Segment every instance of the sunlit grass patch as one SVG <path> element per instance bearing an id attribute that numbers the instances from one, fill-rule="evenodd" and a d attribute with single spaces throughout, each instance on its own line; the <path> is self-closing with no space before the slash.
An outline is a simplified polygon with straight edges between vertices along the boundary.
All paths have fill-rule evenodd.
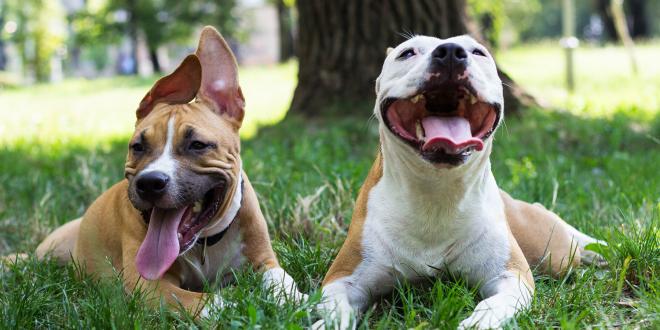
<path id="1" fill-rule="evenodd" d="M 660 63 L 658 59 L 660 52 L 660 41 L 637 44 L 636 51 L 639 68 L 638 74 L 634 76 L 627 54 L 622 46 L 608 45 L 601 47 L 586 44 L 575 50 L 576 91 L 571 94 L 566 91 L 565 77 L 564 50 L 556 43 L 546 43 L 531 45 L 524 45 L 500 52 L 497 57 L 499 64 L 518 83 L 547 104 L 567 110 L 575 114 L 589 116 L 610 116 L 617 112 L 624 111 L 632 117 L 648 120 L 660 111 Z"/>
<path id="2" fill-rule="evenodd" d="M 96 143 L 119 136 L 128 136 L 133 130 L 137 106 L 142 98 L 151 87 L 156 77 L 146 78 L 118 77 L 93 80 L 75 79 L 52 85 L 41 85 L 0 92 L 0 144 L 10 144 L 20 141 L 28 141 L 32 143 L 68 143 L 79 142 Z M 244 138 L 254 136 L 259 125 L 272 124 L 282 119 L 288 108 L 296 81 L 295 76 L 296 68 L 295 61 L 286 64 L 266 67 L 250 67 L 240 70 L 240 78 L 242 89 L 246 98 L 246 113 L 241 133 Z"/>

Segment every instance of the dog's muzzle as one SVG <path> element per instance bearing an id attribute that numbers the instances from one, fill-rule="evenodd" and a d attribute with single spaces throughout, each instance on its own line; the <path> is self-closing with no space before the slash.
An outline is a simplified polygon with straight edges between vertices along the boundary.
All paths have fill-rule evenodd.
<path id="1" fill-rule="evenodd" d="M 459 165 L 465 162 L 471 153 L 483 149 L 485 140 L 493 134 L 500 120 L 502 105 L 498 103 L 491 103 L 480 100 L 476 93 L 468 83 L 451 81 L 439 84 L 430 83 L 413 96 L 406 98 L 386 98 L 381 104 L 381 116 L 388 129 L 396 136 L 416 150 L 426 159 L 433 163 L 443 163 L 451 165 Z"/>

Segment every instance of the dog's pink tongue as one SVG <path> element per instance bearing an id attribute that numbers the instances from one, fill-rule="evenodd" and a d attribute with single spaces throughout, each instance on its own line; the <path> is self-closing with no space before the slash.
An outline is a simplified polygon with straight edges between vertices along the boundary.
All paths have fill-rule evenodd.
<path id="1" fill-rule="evenodd" d="M 139 273 L 147 280 L 153 280 L 161 278 L 174 262 L 178 256 L 180 247 L 178 237 L 178 227 L 186 208 L 184 207 L 180 209 L 166 210 L 155 208 L 153 209 L 151 215 L 146 236 L 137 253 L 136 260 L 136 266 Z"/>
<path id="2" fill-rule="evenodd" d="M 468 147 L 473 147 L 479 151 L 483 149 L 483 141 L 472 136 L 470 124 L 467 119 L 459 116 L 449 117 L 429 116 L 422 119 L 422 125 L 424 129 L 426 141 L 422 148 L 423 151 L 442 149 L 451 154 L 456 154 Z"/>

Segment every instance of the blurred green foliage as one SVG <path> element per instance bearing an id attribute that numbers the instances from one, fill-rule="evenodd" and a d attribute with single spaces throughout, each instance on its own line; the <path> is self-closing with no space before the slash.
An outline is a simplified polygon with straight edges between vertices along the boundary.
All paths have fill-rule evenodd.
<path id="1" fill-rule="evenodd" d="M 13 20 L 16 24 L 16 29 L 11 37 L 16 44 L 22 61 L 24 65 L 24 75 L 34 77 L 37 81 L 46 81 L 50 75 L 50 59 L 57 51 L 61 51 L 67 33 L 63 28 L 63 10 L 58 1 L 36 0 L 4 0 L 2 4 L 6 21 Z M 2 36 L 4 40 L 7 36 Z"/>
<path id="2" fill-rule="evenodd" d="M 212 25 L 218 28 L 226 38 L 235 40 L 240 38 L 238 21 L 240 16 L 235 11 L 237 0 L 89 0 L 82 2 L 82 8 L 57 0 L 0 0 L 0 22 L 11 22 L 16 25 L 8 32 L 6 28 L 0 32 L 0 42 L 11 41 L 17 46 L 23 66 L 23 75 L 38 81 L 47 81 L 50 77 L 52 55 L 68 56 L 82 56 L 93 61 L 97 69 L 105 67 L 108 61 L 108 45 L 115 45 L 127 39 L 135 46 L 139 36 L 144 38 L 151 54 L 155 54 L 157 48 L 169 42 L 187 43 L 196 28 L 203 25 Z"/>
<path id="3" fill-rule="evenodd" d="M 99 0 L 87 2 L 84 8 L 70 16 L 74 45 L 80 47 L 98 47 L 100 41 L 116 43 L 124 36 L 128 36 L 136 44 L 138 35 L 142 33 L 145 39 L 150 52 L 155 52 L 158 47 L 169 42 L 187 42 L 196 27 L 208 24 L 220 29 L 225 37 L 234 38 L 238 36 L 238 16 L 234 12 L 236 5 L 236 0 L 219 0 L 215 1 L 197 0 Z"/>
<path id="4" fill-rule="evenodd" d="M 492 46 L 497 47 L 504 42 L 509 43 L 535 41 L 552 38 L 559 38 L 562 34 L 562 1 L 556 0 L 503 0 L 499 1 L 483 0 L 468 0 L 468 11 L 477 21 L 485 38 L 489 41 Z M 607 0 L 596 0 L 586 1 L 574 0 L 576 20 L 576 35 L 581 38 L 585 38 L 587 28 L 594 18 L 602 24 L 603 30 L 599 40 L 606 40 L 617 37 L 608 35 L 607 24 L 598 9 L 601 2 L 607 2 Z M 660 31 L 660 22 L 656 18 L 660 13 L 660 1 L 654 0 L 637 0 L 643 3 L 648 12 L 643 15 L 650 27 L 649 35 L 657 35 Z M 628 5 L 626 12 L 630 25 L 636 18 Z"/>

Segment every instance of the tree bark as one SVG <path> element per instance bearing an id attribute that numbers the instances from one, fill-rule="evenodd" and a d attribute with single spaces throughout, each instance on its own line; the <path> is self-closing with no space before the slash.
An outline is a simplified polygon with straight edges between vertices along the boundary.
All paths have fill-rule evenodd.
<path id="1" fill-rule="evenodd" d="M 278 14 L 279 30 L 280 58 L 279 57 L 280 62 L 285 62 L 292 58 L 295 54 L 294 47 L 294 40 L 291 8 L 286 5 L 283 0 L 277 0 L 276 3 Z"/>
<path id="2" fill-rule="evenodd" d="M 154 73 L 161 73 L 162 71 L 157 52 L 157 48 L 154 48 L 150 47 L 149 50 L 149 55 L 153 70 Z"/>
<path id="3" fill-rule="evenodd" d="M 414 34 L 431 35 L 443 38 L 466 33 L 482 40 L 474 23 L 468 15 L 465 0 L 339 0 L 335 1 L 315 0 L 296 1 L 299 17 L 298 49 L 299 67 L 298 84 L 292 101 L 291 112 L 311 116 L 321 115 L 328 112 L 353 113 L 356 106 L 364 106 L 374 100 L 374 83 L 380 71 L 387 47 L 395 46 Z M 516 112 L 521 102 L 528 101 L 532 97 L 524 98 L 525 93 L 506 75 L 502 74 L 503 82 L 512 88 L 504 88 L 507 112 Z"/>
<path id="4" fill-rule="evenodd" d="M 4 39 L 2 35 L 0 35 L 0 71 L 2 71 L 6 69 L 7 63 L 7 58 L 5 50 L 5 43 Z M 0 4 L 0 28 L 3 28 L 5 25 L 5 19 L 7 10 L 7 6 L 6 1 L 2 1 Z"/>
<path id="5" fill-rule="evenodd" d="M 649 19 L 647 8 L 647 0 L 628 0 L 624 2 L 624 6 L 627 13 L 626 18 L 631 38 L 649 38 L 651 35 Z M 611 0 L 597 0 L 596 5 L 596 9 L 604 25 L 606 40 L 613 41 L 619 40 L 619 36 L 617 31 L 615 19 L 611 10 Z"/>
<path id="6" fill-rule="evenodd" d="M 628 19 L 631 23 L 630 29 L 630 33 L 631 37 L 636 38 L 646 38 L 650 37 L 650 25 L 648 16 L 647 5 L 647 0 L 629 0 L 626 1 L 628 12 L 630 17 Z"/>

